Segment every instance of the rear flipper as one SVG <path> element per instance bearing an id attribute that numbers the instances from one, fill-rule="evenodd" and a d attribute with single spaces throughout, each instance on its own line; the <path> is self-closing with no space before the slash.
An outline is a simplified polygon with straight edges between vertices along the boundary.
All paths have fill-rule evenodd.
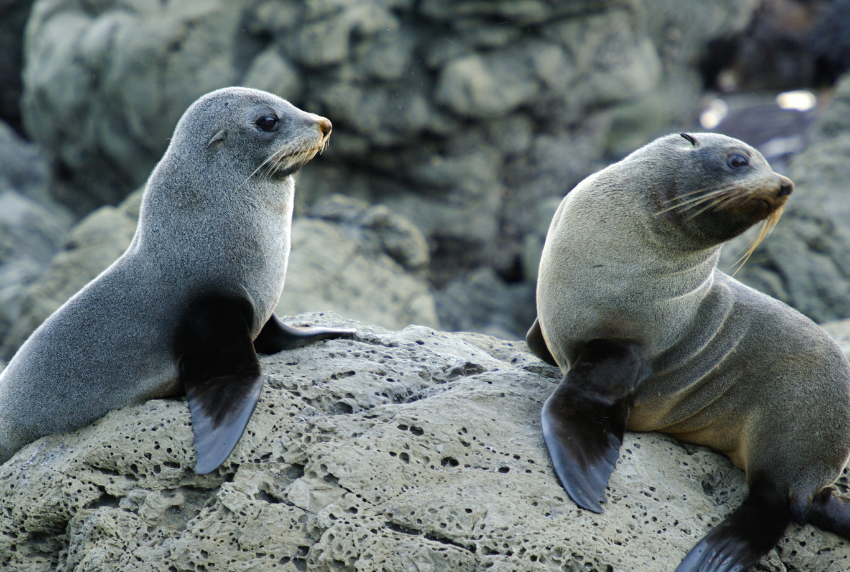
<path id="1" fill-rule="evenodd" d="M 598 513 L 602 512 L 601 502 L 605 501 L 604 491 L 619 454 L 619 450 L 633 402 L 632 394 L 640 379 L 644 363 L 633 344 L 594 339 L 587 344 L 561 383 L 544 405 L 541 417 L 544 438 L 557 475 L 568 494 L 581 507 Z"/>
<path id="2" fill-rule="evenodd" d="M 356 329 L 339 329 L 315 327 L 309 328 L 298 328 L 286 325 L 278 319 L 273 313 L 254 341 L 254 347 L 257 353 L 264 354 L 271 354 L 286 350 L 294 349 L 305 346 L 313 342 L 324 339 L 333 339 L 352 336 L 356 333 Z"/>
<path id="3" fill-rule="evenodd" d="M 787 493 L 783 494 L 766 479 L 754 479 L 750 486 L 750 494 L 738 508 L 718 525 L 691 550 L 675 572 L 738 572 L 759 561 L 782 537 L 791 519 L 791 510 Z"/>
<path id="4" fill-rule="evenodd" d="M 801 523 L 809 523 L 822 529 L 850 539 L 850 502 L 846 499 L 835 496 L 835 490 L 828 486 L 816 494 L 807 510 L 794 510 L 794 519 Z"/>
<path id="5" fill-rule="evenodd" d="M 526 342 L 529 348 L 538 358 L 551 365 L 556 366 L 558 365 L 551 353 L 546 345 L 537 317 L 528 331 L 526 337 Z"/>

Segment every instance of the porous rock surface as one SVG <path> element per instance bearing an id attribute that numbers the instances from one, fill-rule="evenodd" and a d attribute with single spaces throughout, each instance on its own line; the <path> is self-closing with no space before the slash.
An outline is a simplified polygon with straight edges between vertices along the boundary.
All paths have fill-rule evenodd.
<path id="1" fill-rule="evenodd" d="M 656 434 L 628 434 L 610 482 L 605 513 L 598 515 L 577 508 L 564 493 L 551 468 L 540 431 L 539 411 L 560 375 L 529 354 L 522 342 L 506 342 L 478 334 L 447 334 L 414 325 L 397 332 L 358 324 L 355 339 L 328 341 L 261 359 L 267 383 L 245 434 L 223 466 L 205 477 L 193 474 L 194 452 L 189 412 L 184 399 L 157 400 L 111 412 L 101 420 L 71 434 L 49 436 L 22 449 L 0 469 L 0 565 L 5 571 L 81 571 L 315 570 L 670 571 L 697 540 L 742 500 L 746 490 L 742 472 L 721 455 Z M 792 525 L 780 545 L 763 560 L 761 570 L 843 570 L 850 566 L 850 549 L 838 538 L 811 527 Z M 354 325 L 334 315 L 308 314 L 286 319 L 297 324 Z"/>
<path id="2" fill-rule="evenodd" d="M 427 244 L 421 233 L 409 220 L 381 205 L 370 206 L 360 201 L 337 196 L 328 198 L 315 207 L 315 215 L 295 219 L 292 228 L 292 244 L 285 286 L 277 311 L 282 314 L 294 314 L 307 311 L 331 310 L 359 320 L 369 319 L 381 326 L 398 329 L 410 323 L 437 327 L 438 321 L 434 300 L 424 275 L 429 259 Z M 5 284 L 0 289 L 0 300 L 7 298 L 16 302 L 0 312 L 0 358 L 8 359 L 35 329 L 64 302 L 105 269 L 126 250 L 136 229 L 142 193 L 139 189 L 116 207 L 106 206 L 97 209 L 73 227 L 64 239 L 63 246 L 49 262 L 46 271 L 27 282 Z M 0 232 L 4 219 L 0 215 Z M 0 195 L 0 207 L 5 203 Z"/>

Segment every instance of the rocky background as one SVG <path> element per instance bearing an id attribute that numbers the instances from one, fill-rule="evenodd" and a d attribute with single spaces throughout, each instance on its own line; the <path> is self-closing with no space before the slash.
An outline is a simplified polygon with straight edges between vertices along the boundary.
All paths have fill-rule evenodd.
<path id="1" fill-rule="evenodd" d="M 782 221 L 736 277 L 796 307 L 820 323 L 850 317 L 850 74 L 850 0 L 490 0 L 203 0 L 180 2 L 49 0 L 0 0 L 0 360 L 7 360 L 41 321 L 124 250 L 134 231 L 141 189 L 181 114 L 198 96 L 222 86 L 242 85 L 269 90 L 335 123 L 330 148 L 299 173 L 292 257 L 279 315 L 326 311 L 394 331 L 410 325 L 520 339 L 534 318 L 534 283 L 543 239 L 558 201 L 582 178 L 665 132 L 702 130 L 700 113 L 720 106 L 727 116 L 714 128 L 754 144 L 798 185 Z M 192 450 L 184 403 L 170 400 L 118 413 L 70 438 L 41 441 L 0 469 L 6 500 L 0 513 L 0 568 L 96 570 L 117 558 L 129 569 L 156 556 L 164 569 L 193 569 L 188 562 L 274 569 L 477 569 L 636 569 L 665 570 L 744 494 L 740 474 L 716 455 L 652 435 L 634 436 L 616 473 L 631 480 L 613 481 L 612 516 L 585 514 L 563 499 L 542 447 L 536 415 L 555 378 L 518 345 L 468 334 L 447 335 L 416 328 L 397 334 L 363 325 L 363 338 L 337 348 L 304 379 L 267 360 L 271 387 L 284 401 L 263 404 L 292 414 L 278 424 L 258 408 L 263 453 L 251 436 L 231 464 L 205 481 L 188 472 Z M 799 528 L 768 559 L 770 569 L 840 570 L 849 556 L 812 528 Z M 110 455 L 100 444 L 123 442 L 121 426 L 166 431 L 169 444 L 152 459 L 134 449 Z M 280 520 L 294 537 L 273 549 L 258 539 L 264 525 L 240 533 L 245 520 Z M 819 105 L 805 112 L 777 108 L 778 91 L 811 89 Z M 468 463 L 453 439 L 465 429 L 484 443 Z M 730 268 L 749 239 L 742 237 L 726 248 L 723 265 Z M 670 465 L 669 475 L 648 486 L 647 465 Z M 362 361 L 336 372 L 335 359 L 348 353 Z M 416 375 L 387 373 L 400 358 Z M 414 337 L 443 340 L 425 354 Z M 373 487 L 376 474 L 404 477 Z M 388 378 L 375 386 L 363 369 Z M 669 560 L 658 556 L 661 544 L 674 552 Z M 687 492 L 658 493 L 681 484 Z M 242 556 L 224 556 L 235 545 Z"/>
<path id="2" fill-rule="evenodd" d="M 565 193 L 585 176 L 661 134 L 679 130 L 700 130 L 699 113 L 718 98 L 726 102 L 729 117 L 716 128 L 756 144 L 799 185 L 781 225 L 737 276 L 821 321 L 850 316 L 850 238 L 846 230 L 847 112 L 850 84 L 840 79 L 850 60 L 850 3 L 845 0 L 721 0 L 681 3 L 670 0 L 528 1 L 363 0 L 142 2 L 57 0 L 7 1 L 0 3 L 0 46 L 4 47 L 0 79 L 0 185 L 0 353 L 6 360 L 44 316 L 92 275 L 67 262 L 82 246 L 78 234 L 93 231 L 106 249 L 96 263 L 79 251 L 77 257 L 97 270 L 120 251 L 133 225 L 111 210 L 142 184 L 165 148 L 177 119 L 196 97 L 222 86 L 243 85 L 270 90 L 334 122 L 331 148 L 299 174 L 296 216 L 307 218 L 299 245 L 348 243 L 333 263 L 314 264 L 307 279 L 293 267 L 286 286 L 292 311 L 327 310 L 391 328 L 416 323 L 519 339 L 534 317 L 534 283 L 539 253 L 552 212 Z M 381 246 L 381 223 L 368 230 L 368 217 L 320 214 L 324 200 L 339 195 L 385 213 L 416 243 L 415 261 L 400 261 Z M 384 252 L 395 264 L 379 282 L 384 299 L 351 257 L 366 232 L 366 252 Z M 819 96 L 819 106 L 807 112 L 779 109 L 772 101 L 777 91 L 807 87 Z M 70 228 L 96 209 L 97 227 Z M 730 267 L 744 243 L 727 248 Z M 294 280 L 317 280 L 295 293 Z"/>

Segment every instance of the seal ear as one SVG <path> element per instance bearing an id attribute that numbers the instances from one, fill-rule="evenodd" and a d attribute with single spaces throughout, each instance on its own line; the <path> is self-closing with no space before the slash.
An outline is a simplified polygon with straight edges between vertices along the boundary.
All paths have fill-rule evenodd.
<path id="1" fill-rule="evenodd" d="M 227 133 L 226 130 L 222 129 L 217 132 L 208 142 L 207 147 L 211 148 L 214 144 L 225 141 L 227 137 Z"/>
<path id="2" fill-rule="evenodd" d="M 680 136 L 687 140 L 688 141 L 693 145 L 691 146 L 697 147 L 699 144 L 695 137 L 687 133 L 680 133 Z"/>

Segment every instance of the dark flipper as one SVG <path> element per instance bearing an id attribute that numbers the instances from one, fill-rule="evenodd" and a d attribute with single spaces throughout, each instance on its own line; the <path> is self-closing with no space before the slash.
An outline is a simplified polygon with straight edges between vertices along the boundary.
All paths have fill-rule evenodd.
<path id="1" fill-rule="evenodd" d="M 633 402 L 632 394 L 638 383 L 644 364 L 632 344 L 599 340 L 593 340 L 587 344 L 561 383 L 544 405 L 541 417 L 544 438 L 557 475 L 571 498 L 581 507 L 598 513 L 602 512 L 601 502 L 605 500 L 604 490 L 616 462 Z"/>
<path id="2" fill-rule="evenodd" d="M 187 397 L 192 419 L 197 454 L 196 473 L 205 474 L 215 470 L 228 456 L 240 438 L 257 403 L 263 384 L 259 362 L 251 340 L 248 326 L 250 311 L 245 305 L 226 298 L 210 297 L 193 303 L 181 325 L 176 343 L 180 375 Z"/>
<path id="3" fill-rule="evenodd" d="M 815 495 L 809 507 L 805 518 L 795 518 L 802 523 L 810 523 L 826 531 L 832 532 L 846 538 L 850 538 L 850 502 L 846 499 L 835 496 L 835 490 L 828 486 Z"/>
<path id="4" fill-rule="evenodd" d="M 356 333 L 356 329 L 339 329 L 315 327 L 311 328 L 297 328 L 289 326 L 280 321 L 273 313 L 254 342 L 254 347 L 257 353 L 264 354 L 270 354 L 302 347 L 316 341 L 324 339 L 333 339 L 343 337 L 350 337 Z"/>
<path id="5" fill-rule="evenodd" d="M 750 484 L 750 494 L 740 506 L 717 526 L 691 550 L 675 572 L 740 572 L 761 559 L 782 537 L 791 519 L 791 511 L 787 493 L 784 495 L 764 479 L 756 480 Z"/>
<path id="6" fill-rule="evenodd" d="M 526 337 L 526 342 L 531 351 L 540 359 L 549 364 L 554 366 L 558 365 L 547 347 L 537 317 L 528 331 Z"/>

